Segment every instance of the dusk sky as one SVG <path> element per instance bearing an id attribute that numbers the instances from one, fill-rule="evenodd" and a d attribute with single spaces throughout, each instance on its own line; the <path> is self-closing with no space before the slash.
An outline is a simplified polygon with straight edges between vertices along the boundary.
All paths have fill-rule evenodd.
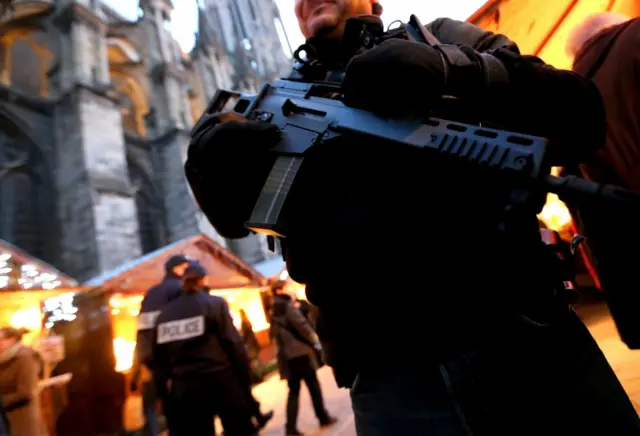
<path id="1" fill-rule="evenodd" d="M 427 22 L 439 17 L 448 17 L 463 20 L 467 18 L 483 4 L 486 0 L 448 0 L 444 1 L 423 0 L 419 2 L 410 0 L 380 0 L 384 7 L 383 20 L 388 24 L 397 20 L 407 21 L 412 13 L 417 15 L 423 23 Z M 173 2 L 180 5 L 175 10 L 172 17 L 174 34 L 176 39 L 181 45 L 184 51 L 190 51 L 194 43 L 194 33 L 197 28 L 197 5 L 196 0 L 182 0 Z M 300 33 L 293 9 L 295 0 L 275 0 L 280 10 L 284 27 L 294 49 L 303 43 L 304 39 Z M 130 0 L 104 0 L 104 2 L 132 20 L 136 18 L 137 14 L 138 2 Z"/>

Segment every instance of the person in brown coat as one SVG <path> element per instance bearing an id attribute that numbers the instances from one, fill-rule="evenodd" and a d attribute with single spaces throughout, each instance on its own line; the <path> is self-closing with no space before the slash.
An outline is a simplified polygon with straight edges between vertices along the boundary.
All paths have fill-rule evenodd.
<path id="1" fill-rule="evenodd" d="M 606 112 L 607 134 L 605 143 L 598 153 L 578 168 L 565 168 L 569 172 L 599 183 L 616 185 L 634 191 L 640 191 L 640 19 L 633 19 L 614 13 L 599 13 L 589 17 L 574 29 L 568 40 L 567 53 L 574 59 L 573 70 L 592 80 L 601 94 Z M 640 234 L 637 224 L 640 217 L 627 211 L 618 211 L 584 205 L 578 208 L 569 206 L 578 230 L 587 238 L 586 244 L 588 259 L 596 273 L 623 341 L 632 349 L 640 349 L 640 318 L 637 311 L 640 306 L 640 294 L 633 289 L 637 285 L 638 249 Z"/>
<path id="2" fill-rule="evenodd" d="M 10 327 L 2 327 L 0 331 L 0 400 L 8 418 L 11 436 L 46 436 L 47 432 L 41 411 L 38 385 L 42 368 L 42 361 L 34 350 L 22 344 L 21 339 L 25 331 Z"/>
<path id="3" fill-rule="evenodd" d="M 316 356 L 317 352 L 321 348 L 318 337 L 308 321 L 304 316 L 294 305 L 293 299 L 289 295 L 282 293 L 283 283 L 278 281 L 273 287 L 274 297 L 271 321 L 271 332 L 276 341 L 277 351 L 277 359 L 281 378 L 287 380 L 289 390 L 286 409 L 286 426 L 285 430 L 287 436 L 299 436 L 303 434 L 297 429 L 297 421 L 301 384 L 304 380 L 312 400 L 314 411 L 321 427 L 326 427 L 334 424 L 337 420 L 329 414 L 325 407 L 324 401 L 319 381 L 316 374 L 318 363 Z"/>

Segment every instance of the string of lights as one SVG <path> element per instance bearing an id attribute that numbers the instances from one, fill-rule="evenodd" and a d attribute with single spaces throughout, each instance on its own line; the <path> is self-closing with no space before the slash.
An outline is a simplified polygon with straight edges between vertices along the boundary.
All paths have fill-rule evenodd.
<path id="1" fill-rule="evenodd" d="M 0 252 L 0 289 L 20 289 L 24 290 L 37 289 L 51 290 L 61 286 L 62 282 L 57 275 L 46 271 L 42 271 L 38 266 L 28 263 L 22 263 L 11 254 L 4 252 Z"/>

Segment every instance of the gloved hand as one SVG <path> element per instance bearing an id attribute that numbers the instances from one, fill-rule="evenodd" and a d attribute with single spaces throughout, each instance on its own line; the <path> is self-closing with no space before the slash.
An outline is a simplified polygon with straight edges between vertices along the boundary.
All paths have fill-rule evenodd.
<path id="1" fill-rule="evenodd" d="M 352 59 L 346 69 L 342 85 L 345 104 L 383 115 L 394 116 L 403 116 L 416 110 L 427 109 L 445 90 L 445 65 L 442 57 L 436 49 L 425 44 L 399 39 L 390 39 Z"/>
<path id="2" fill-rule="evenodd" d="M 130 392 L 135 393 L 138 391 L 138 383 L 135 381 L 131 381 L 130 386 Z"/>
<path id="3" fill-rule="evenodd" d="M 246 236 L 249 232 L 244 226 L 252 211 L 256 200 L 271 169 L 273 161 L 268 158 L 267 151 L 280 141 L 280 133 L 277 127 L 271 124 L 251 121 L 229 121 L 221 123 L 206 123 L 195 131 L 189 146 L 185 170 L 186 176 L 198 204 L 213 226 L 225 238 L 240 238 Z"/>

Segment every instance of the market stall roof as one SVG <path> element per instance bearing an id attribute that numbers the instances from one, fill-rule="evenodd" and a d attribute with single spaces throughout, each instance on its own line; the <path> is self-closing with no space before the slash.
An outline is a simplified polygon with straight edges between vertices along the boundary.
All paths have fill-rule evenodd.
<path id="1" fill-rule="evenodd" d="M 213 289 L 224 289 L 244 287 L 261 286 L 267 283 L 267 279 L 236 256 L 207 236 L 202 234 L 178 241 L 126 263 L 121 266 L 89 280 L 82 285 L 90 287 L 100 287 L 111 290 L 138 292 L 145 291 L 162 280 L 164 273 L 164 264 L 171 256 L 182 254 L 201 263 L 208 272 L 208 284 Z"/>
<path id="2" fill-rule="evenodd" d="M 489 0 L 466 21 L 493 32 L 505 34 L 517 43 L 522 53 L 535 55 L 558 68 L 571 69 L 573 60 L 566 54 L 566 45 L 568 37 L 572 30 L 587 17 L 592 14 L 605 11 L 623 14 L 631 18 L 640 16 L 640 3 L 636 0 Z"/>
<path id="3" fill-rule="evenodd" d="M 41 290 L 45 291 L 56 290 L 66 288 L 74 288 L 78 286 L 78 282 L 58 270 L 52 266 L 34 257 L 10 243 L 0 239 L 0 291 L 37 291 Z"/>

